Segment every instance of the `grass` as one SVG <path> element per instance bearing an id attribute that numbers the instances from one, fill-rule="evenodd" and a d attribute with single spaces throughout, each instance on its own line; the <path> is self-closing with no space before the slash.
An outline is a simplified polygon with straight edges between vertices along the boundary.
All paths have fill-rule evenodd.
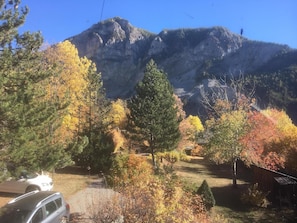
<path id="1" fill-rule="evenodd" d="M 91 183 L 93 181 L 94 177 L 95 176 L 88 175 L 90 174 L 86 170 L 79 167 L 73 166 L 58 170 L 55 173 L 51 174 L 54 184 L 54 188 L 53 190 L 62 192 L 64 196 L 67 199 L 72 195 L 81 190 L 87 187 L 87 185 Z M 96 175 L 95 178 L 99 178 Z"/>
<path id="2" fill-rule="evenodd" d="M 273 223 L 276 222 L 297 222 L 296 216 L 294 214 L 293 210 L 285 208 L 280 209 L 279 207 L 260 208 L 247 206 L 243 204 L 240 200 L 241 193 L 246 190 L 252 181 L 252 174 L 250 170 L 242 165 L 239 165 L 238 170 L 238 187 L 233 189 L 232 182 L 231 165 L 216 165 L 201 157 L 192 157 L 191 161 L 186 162 L 182 161 L 175 164 L 175 168 L 178 175 L 182 177 L 186 182 L 195 183 L 195 185 L 200 186 L 203 180 L 206 179 L 213 193 L 216 200 L 216 206 L 211 211 L 211 215 L 215 218 L 217 216 L 221 216 L 216 222 L 240 223 L 263 222 Z M 222 222 L 222 215 L 224 219 Z"/>

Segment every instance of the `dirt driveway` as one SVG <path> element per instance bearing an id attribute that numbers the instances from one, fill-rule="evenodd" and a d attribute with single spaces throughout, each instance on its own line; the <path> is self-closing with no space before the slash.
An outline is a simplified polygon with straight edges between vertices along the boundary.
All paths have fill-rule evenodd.
<path id="1" fill-rule="evenodd" d="M 17 196 L 19 195 L 15 194 L 12 194 L 1 192 L 0 193 L 0 207 L 4 206 L 6 203 L 13 199 Z"/>
<path id="2" fill-rule="evenodd" d="M 96 216 L 100 207 L 103 207 L 108 201 L 112 200 L 115 194 L 113 190 L 105 188 L 104 182 L 103 182 L 102 178 L 92 182 L 88 187 L 84 189 L 79 191 L 66 200 L 70 204 L 71 218 L 71 223 L 92 223 L 96 222 Z"/>

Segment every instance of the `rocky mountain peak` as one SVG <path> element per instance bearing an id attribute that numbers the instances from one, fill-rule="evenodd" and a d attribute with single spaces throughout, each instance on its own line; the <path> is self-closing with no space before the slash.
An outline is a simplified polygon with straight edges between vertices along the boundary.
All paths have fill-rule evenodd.
<path id="1" fill-rule="evenodd" d="M 114 46 L 120 50 L 126 50 L 130 48 L 136 41 L 140 41 L 146 38 L 150 35 L 150 33 L 132 26 L 127 20 L 117 17 L 97 23 L 88 29 L 77 35 L 68 39 L 75 44 L 78 49 L 81 56 L 86 56 L 91 58 L 97 55 L 96 50 L 104 48 L 114 48 Z M 119 45 L 125 48 L 119 49 Z"/>
<path id="2" fill-rule="evenodd" d="M 160 68 L 166 72 L 170 81 L 175 89 L 176 94 L 187 101 L 192 106 L 187 105 L 193 111 L 198 110 L 199 92 L 202 85 L 206 85 L 211 75 L 218 76 L 227 75 L 248 74 L 254 72 L 272 59 L 279 55 L 294 51 L 286 45 L 275 44 L 256 41 L 252 41 L 238 34 L 233 33 L 226 28 L 220 26 L 207 28 L 164 30 L 157 34 L 135 27 L 126 20 L 118 17 L 116 17 L 98 23 L 79 34 L 68 39 L 78 48 L 80 56 L 85 56 L 94 61 L 102 75 L 103 82 L 108 98 L 126 98 L 132 96 L 135 84 L 143 78 L 143 69 L 150 58 L 154 59 Z"/>

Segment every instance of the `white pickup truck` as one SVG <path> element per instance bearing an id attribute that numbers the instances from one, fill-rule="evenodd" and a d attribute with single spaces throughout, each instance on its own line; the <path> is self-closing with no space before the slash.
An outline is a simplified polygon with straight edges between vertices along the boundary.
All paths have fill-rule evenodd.
<path id="1" fill-rule="evenodd" d="M 0 183 L 0 192 L 4 192 L 11 193 L 21 194 L 36 190 L 41 191 L 51 191 L 53 188 L 53 182 L 51 178 L 47 175 L 34 173 L 26 174 L 28 173 L 24 174 L 21 174 L 21 176 L 17 178 L 10 178 Z"/>

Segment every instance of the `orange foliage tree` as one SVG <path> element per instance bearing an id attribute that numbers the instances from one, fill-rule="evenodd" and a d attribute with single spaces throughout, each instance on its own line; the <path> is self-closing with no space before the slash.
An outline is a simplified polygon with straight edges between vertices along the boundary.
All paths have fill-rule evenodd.
<path id="1" fill-rule="evenodd" d="M 276 152 L 270 149 L 271 144 L 280 140 L 282 136 L 282 132 L 278 129 L 274 120 L 270 117 L 261 112 L 255 111 L 249 113 L 248 117 L 248 121 L 249 129 L 248 131 L 241 140 L 245 147 L 241 154 L 241 159 L 247 164 L 253 164 L 264 167 L 272 169 L 276 169 L 283 165 L 284 160 L 281 155 L 281 151 Z"/>
<path id="2" fill-rule="evenodd" d="M 242 140 L 246 147 L 242 155 L 243 159 L 249 164 L 251 163 L 271 169 L 275 169 L 287 167 L 292 169 L 296 169 L 295 163 L 292 159 L 296 158 L 297 153 L 296 149 L 297 143 L 297 128 L 285 112 L 274 109 L 266 109 L 266 110 L 250 112 L 248 121 L 250 127 L 248 132 Z"/>
<path id="3" fill-rule="evenodd" d="M 297 156 L 297 127 L 293 123 L 289 116 L 283 111 L 281 110 L 272 109 L 268 109 L 262 112 L 272 120 L 277 128 L 281 133 L 282 137 L 270 144 L 270 150 L 274 152 L 274 153 L 281 154 L 283 159 L 284 159 L 284 167 L 290 171 L 297 171 L 297 166 L 296 162 Z"/>

